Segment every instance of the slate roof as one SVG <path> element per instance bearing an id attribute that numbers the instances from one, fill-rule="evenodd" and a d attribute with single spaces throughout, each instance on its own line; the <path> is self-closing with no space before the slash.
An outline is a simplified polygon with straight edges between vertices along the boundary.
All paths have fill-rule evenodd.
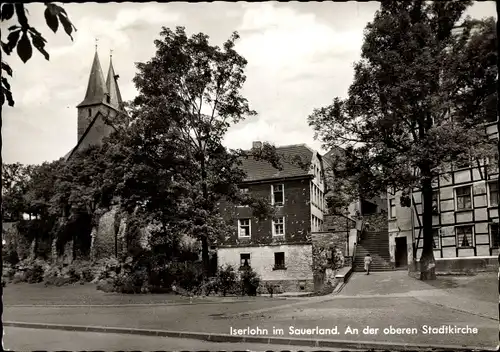
<path id="1" fill-rule="evenodd" d="M 106 83 L 106 87 L 110 97 L 110 104 L 115 107 L 121 110 L 123 105 L 123 103 L 119 87 L 117 81 L 118 77 L 115 73 L 111 57 L 110 62 Z"/>
<path id="2" fill-rule="evenodd" d="M 256 160 L 251 157 L 245 158 L 244 156 L 241 160 L 242 164 L 241 167 L 247 175 L 244 182 L 252 182 L 295 177 L 312 177 L 312 172 L 308 169 L 304 169 L 298 165 L 282 162 L 282 170 L 274 168 L 268 161 Z M 317 153 L 304 144 L 298 144 L 296 145 L 292 145 L 277 147 L 277 153 L 283 156 L 289 160 L 293 160 L 297 156 L 301 157 L 302 162 L 309 163 L 311 162 L 314 154 Z"/>
<path id="3" fill-rule="evenodd" d="M 86 94 L 84 99 L 77 107 L 99 104 L 105 102 L 105 97 L 108 93 L 104 77 L 100 63 L 97 51 L 96 51 L 93 62 L 89 79 Z"/>

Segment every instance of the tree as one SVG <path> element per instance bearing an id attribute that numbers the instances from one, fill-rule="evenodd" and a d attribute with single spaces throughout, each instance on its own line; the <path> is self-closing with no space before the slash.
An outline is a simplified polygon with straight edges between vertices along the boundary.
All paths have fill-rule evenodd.
<path id="1" fill-rule="evenodd" d="M 178 150 L 184 161 L 183 169 L 171 176 L 177 182 L 181 182 L 188 195 L 189 232 L 202 241 L 202 257 L 205 269 L 209 268 L 209 246 L 220 229 L 219 225 L 223 223 L 218 213 L 217 202 L 224 197 L 234 198 L 239 196 L 237 185 L 243 180 L 244 174 L 238 168 L 238 158 L 242 155 L 236 151 L 228 151 L 222 144 L 224 136 L 231 124 L 236 123 L 255 113 L 240 92 L 246 79 L 244 72 L 247 61 L 233 49 L 239 36 L 234 32 L 221 48 L 209 44 L 207 35 L 200 33 L 188 38 L 183 27 L 177 27 L 175 32 L 164 27 L 161 32 L 161 40 L 154 41 L 157 48 L 156 54 L 149 62 L 136 64 L 139 71 L 134 81 L 139 91 L 132 108 L 132 115 L 144 121 L 150 121 L 151 126 L 162 125 L 153 132 L 163 149 L 162 154 L 171 147 L 172 151 Z"/>
<path id="2" fill-rule="evenodd" d="M 26 204 L 24 196 L 29 186 L 30 177 L 34 168 L 31 165 L 25 166 L 19 163 L 15 163 L 13 164 L 2 164 L 2 172 L 3 176 L 2 181 L 2 209 L 4 216 L 12 220 L 17 220 L 26 209 Z"/>
<path id="3" fill-rule="evenodd" d="M 422 280 L 435 278 L 432 242 L 432 182 L 442 172 L 447 170 L 453 162 L 471 159 L 476 162 L 491 154 L 493 149 L 482 123 L 491 118 L 492 105 L 496 103 L 496 36 L 494 20 L 474 21 L 469 18 L 459 23 L 465 10 L 471 5 L 471 1 L 449 2 L 427 2 L 414 0 L 406 2 L 383 1 L 372 22 L 366 27 L 361 59 L 355 66 L 355 75 L 346 100 L 335 98 L 331 105 L 314 111 L 309 118 L 309 123 L 326 148 L 344 147 L 346 159 L 344 175 L 356 179 L 357 187 L 353 188 L 354 193 L 367 197 L 373 196 L 390 188 L 403 192 L 403 197 L 416 188 L 423 193 L 423 252 L 420 259 Z"/>
<path id="4" fill-rule="evenodd" d="M 8 56 L 16 49 L 19 57 L 25 63 L 32 57 L 33 49 L 33 45 L 48 61 L 50 57 L 49 54 L 45 49 L 46 40 L 38 30 L 30 25 L 28 19 L 28 12 L 23 3 L 3 3 L 1 9 L 1 22 L 12 20 L 16 14 L 17 19 L 17 23 L 8 28 L 9 32 L 7 38 L 7 42 L 1 42 L 2 51 Z M 64 30 L 73 41 L 72 34 L 76 29 L 69 19 L 67 13 L 61 6 L 51 3 L 45 3 L 46 8 L 44 12 L 46 23 L 51 30 L 56 33 L 59 27 L 59 22 L 63 26 Z M 3 74 L 1 80 L 2 82 L 1 87 L 2 91 L 1 98 L 1 107 L 6 100 L 9 106 L 14 107 L 14 101 L 8 80 Z M 0 68 L 12 77 L 13 70 L 6 62 L 2 60 Z"/>

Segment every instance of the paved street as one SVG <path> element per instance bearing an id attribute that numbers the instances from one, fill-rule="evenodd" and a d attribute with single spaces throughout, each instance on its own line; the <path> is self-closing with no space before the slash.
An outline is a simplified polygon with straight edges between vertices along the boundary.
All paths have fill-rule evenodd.
<path id="1" fill-rule="evenodd" d="M 297 347 L 285 345 L 276 345 L 241 343 L 216 343 L 185 339 L 128 335 L 123 334 L 103 333 L 75 332 L 39 329 L 31 329 L 7 327 L 5 330 L 4 345 L 7 350 L 19 351 L 46 350 L 50 351 L 61 350 L 75 351 L 80 350 L 101 350 L 105 351 L 132 350 L 143 351 L 164 350 L 184 350 L 193 351 L 198 350 L 225 351 L 241 351 L 245 350 L 256 351 L 266 351 L 270 350 L 277 351 L 340 351 L 340 349 L 325 349 Z"/>
<path id="2" fill-rule="evenodd" d="M 94 305 L 66 306 L 10 306 L 8 286 L 5 295 L 4 321 L 99 326 L 230 334 L 232 329 L 258 328 L 267 330 L 266 336 L 275 336 L 317 339 L 388 342 L 472 346 L 491 348 L 496 346 L 498 333 L 497 305 L 488 291 L 497 289 L 496 275 L 492 273 L 457 279 L 445 277 L 446 283 L 441 277 L 431 285 L 411 278 L 404 272 L 384 272 L 367 276 L 356 272 L 338 296 L 284 299 L 273 299 L 259 297 L 244 301 L 215 304 L 216 297 L 203 301 L 199 299 L 191 304 L 181 301 L 176 304 L 101 306 Z M 423 329 L 424 325 L 435 327 L 447 326 L 474 329 L 467 334 L 438 331 L 426 335 Z M 302 332 L 306 335 L 290 334 L 290 327 L 308 329 L 337 327 L 338 335 L 327 334 L 323 331 Z M 154 295 L 132 295 L 127 297 L 129 303 L 149 299 L 155 300 Z M 478 299 L 474 299 L 473 289 L 469 285 L 475 281 L 483 292 L 477 294 Z M 384 329 L 414 328 L 418 331 L 401 333 L 390 330 L 384 333 Z M 363 329 L 368 326 L 379 329 L 377 333 L 363 334 Z M 456 286 L 455 281 L 468 284 L 455 292 L 451 286 Z M 346 332 L 347 327 L 359 329 L 358 334 Z M 22 304 L 22 300 L 17 297 L 16 304 Z M 276 329 L 284 329 L 281 334 Z"/>

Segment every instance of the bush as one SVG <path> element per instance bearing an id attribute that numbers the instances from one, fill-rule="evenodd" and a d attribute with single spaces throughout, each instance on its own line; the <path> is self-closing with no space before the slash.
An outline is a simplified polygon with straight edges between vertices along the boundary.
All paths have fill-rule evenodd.
<path id="1" fill-rule="evenodd" d="M 3 258 L 5 262 L 9 264 L 14 265 L 18 264 L 20 261 L 18 255 L 18 253 L 14 250 L 10 250 L 5 253 Z"/>
<path id="2" fill-rule="evenodd" d="M 235 270 L 231 265 L 227 265 L 224 267 L 220 267 L 218 271 L 216 276 L 215 283 L 216 292 L 222 292 L 223 297 L 228 293 L 234 292 L 238 281 L 237 275 Z"/>
<path id="3" fill-rule="evenodd" d="M 192 292 L 198 289 L 203 283 L 203 269 L 201 265 L 202 264 L 189 262 L 179 263 L 174 262 L 170 264 L 167 271 L 173 281 L 172 283 L 188 291 Z"/>
<path id="4" fill-rule="evenodd" d="M 116 258 L 112 257 L 111 258 L 107 258 L 99 260 L 91 272 L 91 276 L 93 276 L 93 281 L 97 282 L 103 280 L 110 278 L 116 277 L 120 273 L 121 269 L 121 264 Z"/>
<path id="5" fill-rule="evenodd" d="M 2 279 L 6 281 L 11 281 L 13 278 L 16 272 L 16 271 L 15 267 L 7 263 L 3 265 L 2 272 Z"/>
<path id="6" fill-rule="evenodd" d="M 90 282 L 94 279 L 92 272 L 91 267 L 89 262 L 83 261 L 75 261 L 69 265 L 61 264 L 56 264 L 49 266 L 46 268 L 43 276 L 43 280 L 46 286 L 50 285 L 61 286 L 78 282 L 82 283 L 86 282 Z"/>
<path id="7" fill-rule="evenodd" d="M 270 283 L 272 282 L 266 282 L 265 284 L 265 288 L 268 294 L 269 293 L 271 296 L 272 298 L 273 294 L 280 294 L 284 292 L 284 291 L 281 285 Z"/>
<path id="8" fill-rule="evenodd" d="M 255 296 L 257 295 L 257 291 L 260 285 L 260 279 L 253 269 L 249 268 L 250 269 L 243 270 L 241 274 L 241 283 L 242 295 Z"/>
<path id="9" fill-rule="evenodd" d="M 39 283 L 43 281 L 44 269 L 40 264 L 35 262 L 32 266 L 27 269 L 25 274 L 26 274 L 25 278 L 26 282 L 31 283 Z"/>

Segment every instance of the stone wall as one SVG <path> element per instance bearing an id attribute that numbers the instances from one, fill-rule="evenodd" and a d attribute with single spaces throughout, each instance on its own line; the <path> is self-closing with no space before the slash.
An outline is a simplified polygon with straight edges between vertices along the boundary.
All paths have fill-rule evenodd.
<path id="1" fill-rule="evenodd" d="M 324 226 L 324 231 L 335 232 L 347 232 L 351 229 L 355 228 L 355 221 L 345 216 L 341 215 L 330 214 L 326 216 L 325 214 L 323 228 Z"/>
<path id="2" fill-rule="evenodd" d="M 260 277 L 264 286 L 266 282 L 279 283 L 284 288 L 289 291 L 302 291 L 301 286 L 306 285 L 307 290 L 312 290 L 313 281 L 312 262 L 312 245 L 304 244 L 306 245 L 288 245 L 237 247 L 232 248 L 226 247 L 218 249 L 217 257 L 218 259 L 218 266 L 225 265 L 230 265 L 237 269 L 240 267 L 240 254 L 250 254 L 250 265 L 253 269 Z M 280 269 L 276 270 L 274 267 L 275 261 L 274 253 L 283 252 L 285 256 L 285 269 Z"/>
<path id="3" fill-rule="evenodd" d="M 365 224 L 365 229 L 366 231 L 370 231 L 379 232 L 388 231 L 388 218 L 386 213 L 377 213 L 379 214 L 374 214 L 368 215 L 363 217 Z"/>
<path id="4" fill-rule="evenodd" d="M 497 272 L 499 267 L 498 257 L 491 256 L 487 257 L 456 258 L 437 259 L 435 260 L 436 264 L 435 270 L 437 274 L 461 274 L 475 272 Z M 416 267 L 417 271 L 420 271 L 420 262 L 416 261 Z"/>
<path id="5" fill-rule="evenodd" d="M 117 234 L 115 227 L 115 218 L 119 209 L 119 206 L 114 206 L 108 211 L 104 211 L 97 221 L 97 225 L 93 227 L 91 235 L 92 239 L 91 250 L 91 259 L 97 259 L 115 256 L 115 244 Z"/>
<path id="6" fill-rule="evenodd" d="M 347 250 L 347 233 L 343 232 L 318 232 L 316 233 L 312 233 L 312 242 L 313 246 L 318 247 L 322 249 L 331 249 L 336 248 L 340 250 L 345 257 Z"/>

